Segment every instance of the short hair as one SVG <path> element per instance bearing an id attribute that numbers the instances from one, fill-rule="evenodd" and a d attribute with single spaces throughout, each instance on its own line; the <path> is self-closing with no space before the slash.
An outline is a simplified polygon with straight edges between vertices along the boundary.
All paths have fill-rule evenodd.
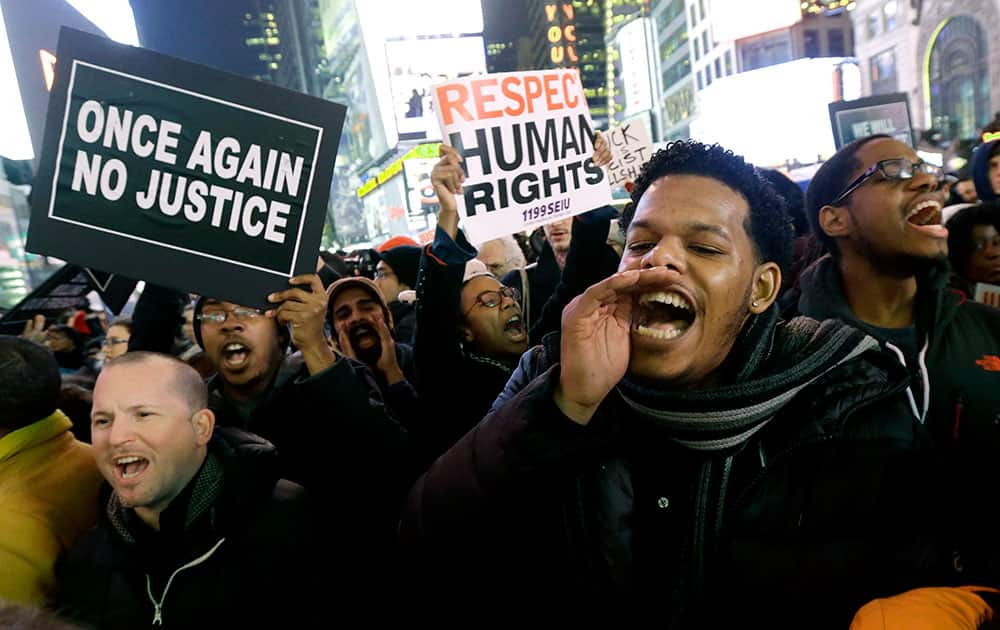
<path id="1" fill-rule="evenodd" d="M 11 630 L 82 630 L 81 626 L 73 624 L 46 610 L 27 605 L 13 603 L 0 600 L 0 628 L 7 628 Z"/>
<path id="2" fill-rule="evenodd" d="M 173 369 L 173 377 L 171 383 L 175 392 L 186 400 L 192 413 L 208 407 L 208 390 L 205 382 L 194 368 L 176 357 L 166 354 L 144 351 L 134 351 L 125 354 L 111 361 L 105 366 L 104 371 L 125 367 L 131 364 L 159 361 L 166 363 Z"/>
<path id="3" fill-rule="evenodd" d="M 45 347 L 22 338 L 0 334 L 0 427 L 9 430 L 16 430 L 49 416 L 56 411 L 60 394 L 61 378 L 59 367 L 52 353 Z"/>
<path id="4" fill-rule="evenodd" d="M 949 257 L 953 269 L 960 275 L 964 276 L 967 265 L 974 251 L 972 236 L 973 227 L 979 225 L 991 225 L 1000 232 L 1000 201 L 991 201 L 959 210 L 947 221 Z"/>
<path id="5" fill-rule="evenodd" d="M 116 326 L 125 327 L 131 335 L 132 327 L 132 322 L 131 318 L 127 317 L 116 317 L 108 326 L 108 331 L 112 327 Z"/>
<path id="6" fill-rule="evenodd" d="M 515 238 L 511 235 L 506 235 L 483 243 L 479 246 L 480 252 L 487 244 L 495 242 L 501 246 L 503 253 L 504 262 L 509 269 L 513 269 L 526 266 L 527 262 L 519 244 Z"/>
<path id="7" fill-rule="evenodd" d="M 59 333 L 66 335 L 73 343 L 76 350 L 81 351 L 83 348 L 83 338 L 80 332 L 68 325 L 64 324 L 58 324 L 47 327 L 47 331 Z"/>
<path id="8" fill-rule="evenodd" d="M 652 184 L 663 176 L 674 174 L 698 175 L 715 179 L 741 195 L 748 202 L 749 210 L 743 227 L 750 238 L 758 262 L 776 262 L 784 272 L 790 264 L 793 234 L 783 200 L 761 176 L 756 168 L 741 157 L 717 144 L 708 145 L 696 141 L 681 140 L 672 142 L 654 154 L 641 170 L 631 194 L 631 203 L 624 208 L 622 219 L 622 230 L 627 232 L 641 198 Z"/>
<path id="9" fill-rule="evenodd" d="M 880 139 L 893 139 L 887 134 L 877 134 L 853 141 L 842 147 L 816 171 L 807 189 L 805 202 L 806 214 L 813 231 L 821 245 L 828 251 L 838 254 L 835 240 L 824 232 L 819 223 L 819 214 L 821 209 L 835 200 L 849 184 L 853 173 L 864 165 L 856 156 L 863 146 L 872 141 Z"/>

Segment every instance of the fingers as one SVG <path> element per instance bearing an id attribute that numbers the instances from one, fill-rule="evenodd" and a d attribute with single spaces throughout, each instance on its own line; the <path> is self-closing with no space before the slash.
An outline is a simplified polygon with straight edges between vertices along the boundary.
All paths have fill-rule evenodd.
<path id="1" fill-rule="evenodd" d="M 317 274 L 309 274 L 292 277 L 288 282 L 293 285 L 308 285 L 308 289 L 296 288 L 270 294 L 268 297 L 268 301 L 275 303 L 290 301 L 305 302 L 325 302 L 326 298 L 326 289 L 322 286 L 322 282 Z"/>
<path id="2" fill-rule="evenodd" d="M 602 306 L 615 304 L 620 296 L 655 287 L 668 281 L 673 272 L 662 267 L 639 270 L 634 269 L 619 272 L 600 282 L 590 287 L 578 298 L 577 311 L 579 315 L 585 317 L 598 312 Z"/>
<path id="3" fill-rule="evenodd" d="M 349 358 L 357 360 L 354 352 L 353 348 L 345 331 L 341 330 L 338 334 L 338 344 L 342 353 Z"/>
<path id="4" fill-rule="evenodd" d="M 433 168 L 431 176 L 432 184 L 439 195 L 446 193 L 453 195 L 463 193 L 462 184 L 465 178 L 465 174 L 461 166 L 462 159 L 457 150 L 443 143 L 440 148 L 441 158 Z"/>
<path id="5" fill-rule="evenodd" d="M 612 157 L 611 151 L 605 135 L 598 130 L 595 135 L 593 161 L 595 165 L 602 167 L 610 164 Z"/>

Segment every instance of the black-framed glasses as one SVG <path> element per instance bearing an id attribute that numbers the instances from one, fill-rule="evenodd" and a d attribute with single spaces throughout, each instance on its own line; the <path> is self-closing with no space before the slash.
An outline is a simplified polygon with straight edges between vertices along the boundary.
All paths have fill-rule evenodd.
<path id="1" fill-rule="evenodd" d="M 909 180 L 919 173 L 932 174 L 939 183 L 943 177 L 943 168 L 923 161 L 911 162 L 904 158 L 893 158 L 879 161 L 853 180 L 829 205 L 834 206 L 841 205 L 849 196 L 869 179 L 877 174 L 881 175 L 886 180 L 894 181 Z"/>
<path id="2" fill-rule="evenodd" d="M 477 295 L 473 304 L 464 314 L 466 317 L 478 304 L 487 308 L 494 308 L 500 305 L 504 296 L 519 302 L 522 295 L 518 289 L 512 287 L 502 286 L 500 289 L 483 291 Z"/>
<path id="3" fill-rule="evenodd" d="M 260 310 L 246 307 L 237 307 L 229 311 L 225 310 L 221 310 L 209 312 L 204 312 L 198 315 L 198 321 L 204 324 L 215 325 L 222 325 L 231 314 L 236 321 L 247 321 L 260 316 L 264 313 Z"/>
<path id="4" fill-rule="evenodd" d="M 113 337 L 106 337 L 101 345 L 108 346 L 127 344 L 129 341 L 129 339 L 124 339 Z"/>

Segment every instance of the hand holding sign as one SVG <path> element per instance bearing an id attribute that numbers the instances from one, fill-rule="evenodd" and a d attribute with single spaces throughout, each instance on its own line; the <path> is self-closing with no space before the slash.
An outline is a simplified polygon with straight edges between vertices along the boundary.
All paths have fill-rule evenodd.
<path id="1" fill-rule="evenodd" d="M 46 318 L 39 314 L 26 322 L 21 337 L 39 344 L 44 344 L 45 340 L 45 336 Z"/>
<path id="2" fill-rule="evenodd" d="M 317 274 L 294 276 L 288 282 L 293 285 L 306 285 L 307 288 L 295 288 L 268 295 L 268 302 L 281 303 L 277 309 L 267 310 L 266 316 L 275 318 L 282 324 L 289 326 L 292 341 L 302 353 L 310 373 L 314 375 L 333 364 L 337 360 L 327 345 L 324 331 L 327 308 L 327 295 Z"/>
<path id="3" fill-rule="evenodd" d="M 595 131 L 593 162 L 595 166 L 602 167 L 607 166 L 612 161 L 612 153 L 606 135 L 599 131 Z"/>
<path id="4" fill-rule="evenodd" d="M 454 239 L 457 234 L 458 218 L 458 208 L 455 195 L 463 193 L 462 185 L 465 179 L 465 174 L 461 166 L 462 158 L 454 148 L 446 144 L 441 144 L 440 149 L 441 158 L 434 166 L 431 173 L 431 181 L 439 201 L 440 207 L 438 218 L 438 225 Z"/>

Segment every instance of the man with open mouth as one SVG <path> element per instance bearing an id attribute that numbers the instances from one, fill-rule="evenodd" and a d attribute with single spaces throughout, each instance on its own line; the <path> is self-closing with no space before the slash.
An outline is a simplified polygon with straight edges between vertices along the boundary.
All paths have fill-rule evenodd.
<path id="1" fill-rule="evenodd" d="M 315 541 L 303 487 L 279 478 L 274 445 L 239 429 L 215 427 L 215 416 L 208 406 L 208 391 L 198 372 L 175 357 L 141 351 L 125 354 L 106 364 L 95 385 L 91 418 L 94 458 L 107 484 L 101 495 L 98 524 L 72 548 L 59 567 L 58 611 L 90 626 L 111 630 L 144 627 L 219 627 L 234 624 L 240 627 L 311 623 L 314 618 L 306 590 L 310 588 L 309 568 L 315 560 Z"/>
<path id="2" fill-rule="evenodd" d="M 800 279 L 799 313 L 816 318 L 839 318 L 874 336 L 912 375 L 906 395 L 913 416 L 927 428 L 939 444 L 984 451 L 990 461 L 1000 449 L 1000 431 L 995 420 L 1000 409 L 1000 372 L 992 366 L 1000 361 L 1000 310 L 975 303 L 969 297 L 949 288 L 948 231 L 941 223 L 942 195 L 939 189 L 941 169 L 922 161 L 912 147 L 886 136 L 874 136 L 846 145 L 817 171 L 807 191 L 807 211 L 815 232 L 830 253 L 805 270 Z M 963 457 L 968 463 L 981 458 Z"/>
<path id="3" fill-rule="evenodd" d="M 925 436 L 899 395 L 908 380 L 904 370 L 881 352 L 875 339 L 838 321 L 779 320 L 775 303 L 793 237 L 781 201 L 752 165 L 717 145 L 674 141 L 644 165 L 622 219 L 627 241 L 618 273 L 588 288 L 564 309 L 561 330 L 527 353 L 490 414 L 432 465 L 411 490 L 401 526 L 402 542 L 436 568 L 433 590 L 460 597 L 503 592 L 505 607 L 548 610 L 590 623 L 605 613 L 648 619 L 651 614 L 665 627 L 847 627 L 855 610 L 869 599 L 929 582 L 952 570 L 948 548 L 934 546 L 940 523 Z"/>
<path id="4" fill-rule="evenodd" d="M 367 365 L 374 375 L 383 399 L 396 419 L 408 427 L 418 418 L 417 395 L 413 385 L 416 381 L 416 371 L 412 346 L 395 340 L 394 318 L 389 305 L 375 282 L 363 277 L 347 277 L 336 281 L 328 288 L 329 298 L 328 319 L 333 337 L 344 354 Z"/>

